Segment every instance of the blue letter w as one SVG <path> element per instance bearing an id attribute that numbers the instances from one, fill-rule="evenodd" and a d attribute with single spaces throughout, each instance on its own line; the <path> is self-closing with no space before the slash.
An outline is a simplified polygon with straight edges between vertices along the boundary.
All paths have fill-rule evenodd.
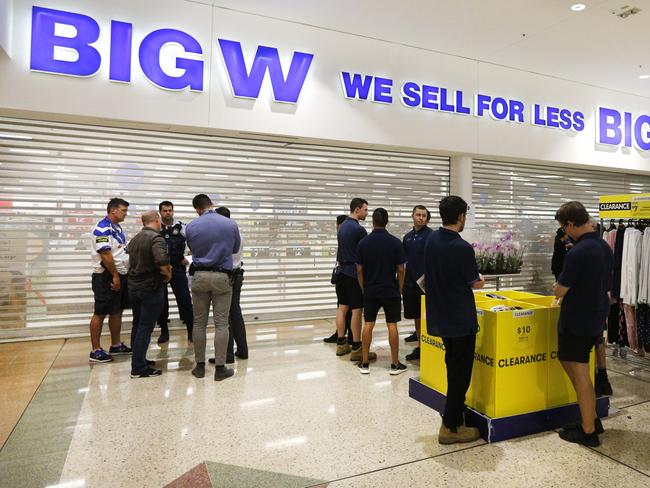
<path id="1" fill-rule="evenodd" d="M 313 58 L 313 54 L 294 52 L 289 70 L 285 81 L 277 49 L 272 47 L 258 46 L 249 74 L 244 59 L 241 43 L 223 39 L 218 39 L 232 88 L 235 96 L 256 99 L 258 97 L 265 74 L 268 69 L 273 91 L 274 101 L 296 103 L 298 99 Z"/>

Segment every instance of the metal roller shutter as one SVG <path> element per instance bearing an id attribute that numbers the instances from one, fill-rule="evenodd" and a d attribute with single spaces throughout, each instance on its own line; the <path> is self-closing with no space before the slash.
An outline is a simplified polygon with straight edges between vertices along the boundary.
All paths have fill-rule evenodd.
<path id="1" fill-rule="evenodd" d="M 244 236 L 246 279 L 241 303 L 248 319 L 270 319 L 332 315 L 335 307 L 334 290 L 328 282 L 336 253 L 335 216 L 346 212 L 351 197 L 362 196 L 369 200 L 371 207 L 385 206 L 391 214 L 390 231 L 399 236 L 409 229 L 411 208 L 415 203 L 431 204 L 449 192 L 449 159 L 426 155 L 154 131 L 0 118 L 0 207 L 2 236 L 0 242 L 0 329 L 87 325 L 93 307 L 90 285 L 90 230 L 104 214 L 107 200 L 118 195 L 132 203 L 124 227 L 130 237 L 140 229 L 138 216 L 143 210 L 154 209 L 163 198 L 175 202 L 176 217 L 187 223 L 196 216 L 191 204 L 192 196 L 203 191 L 211 196 L 215 205 L 228 205 Z M 172 299 L 172 317 L 176 316 Z"/>
<path id="2" fill-rule="evenodd" d="M 641 193 L 650 192 L 650 176 L 645 176 L 567 167 L 475 160 L 473 164 L 473 198 L 477 236 L 498 236 L 510 230 L 514 232 L 515 238 L 525 247 L 524 264 L 521 275 L 502 280 L 503 286 L 522 288 L 535 292 L 548 294 L 554 280 L 550 268 L 554 236 L 558 226 L 554 219 L 555 213 L 561 204 L 570 200 L 580 200 L 587 208 L 591 215 L 598 218 L 598 196 L 608 194 Z"/>

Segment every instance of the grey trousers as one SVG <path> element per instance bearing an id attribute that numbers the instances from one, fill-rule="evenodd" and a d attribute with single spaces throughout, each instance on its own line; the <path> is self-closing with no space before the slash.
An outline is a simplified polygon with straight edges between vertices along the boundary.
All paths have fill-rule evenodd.
<path id="1" fill-rule="evenodd" d="M 228 275 L 220 272 L 198 271 L 193 275 L 191 287 L 194 317 L 193 340 L 195 355 L 195 361 L 205 363 L 206 347 L 206 332 L 209 313 L 212 305 L 215 328 L 214 346 L 215 352 L 215 365 L 225 365 L 227 348 L 229 337 L 228 321 L 232 295 L 232 285 Z"/>

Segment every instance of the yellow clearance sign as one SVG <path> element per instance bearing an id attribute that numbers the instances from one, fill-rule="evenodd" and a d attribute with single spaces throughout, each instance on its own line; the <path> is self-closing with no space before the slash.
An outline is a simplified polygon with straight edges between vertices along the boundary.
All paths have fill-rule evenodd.
<path id="1" fill-rule="evenodd" d="M 650 194 L 641 194 L 633 196 L 632 201 L 632 208 L 633 218 L 638 219 L 650 219 Z"/>
<path id="2" fill-rule="evenodd" d="M 611 195 L 601 196 L 599 202 L 599 218 L 603 219 L 618 218 L 632 218 L 632 194 L 624 194 L 622 195 Z"/>

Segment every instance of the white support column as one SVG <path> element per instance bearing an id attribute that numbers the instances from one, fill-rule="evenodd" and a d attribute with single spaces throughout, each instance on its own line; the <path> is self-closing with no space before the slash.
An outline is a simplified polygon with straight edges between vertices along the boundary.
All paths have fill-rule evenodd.
<path id="1" fill-rule="evenodd" d="M 13 0 L 0 0 L 0 55 L 3 50 L 7 57 L 12 58 L 12 51 L 11 47 L 12 43 L 13 8 Z"/>
<path id="2" fill-rule="evenodd" d="M 452 156 L 450 162 L 450 194 L 460 196 L 469 204 L 471 208 L 467 218 L 466 229 L 463 235 L 466 240 L 471 241 L 472 236 L 474 229 L 474 213 L 472 195 L 472 157 L 464 155 Z"/>

